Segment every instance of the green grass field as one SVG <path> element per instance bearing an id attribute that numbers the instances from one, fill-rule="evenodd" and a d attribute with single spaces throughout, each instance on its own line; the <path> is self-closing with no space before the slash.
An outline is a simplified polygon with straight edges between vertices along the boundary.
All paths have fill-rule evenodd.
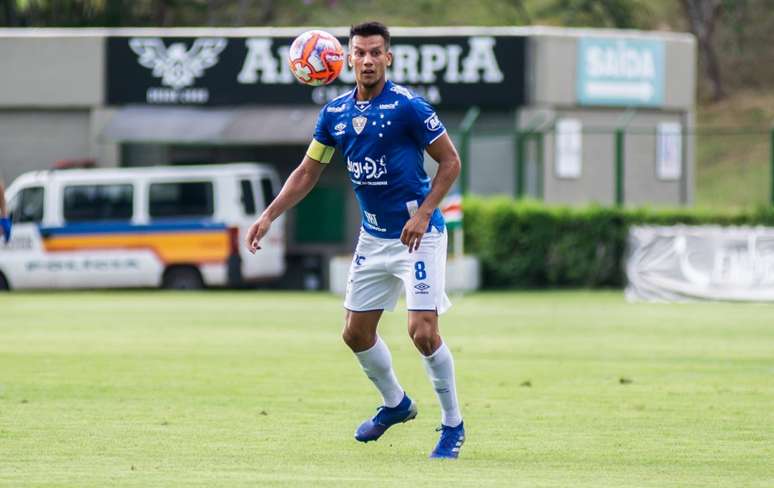
<path id="1" fill-rule="evenodd" d="M 160 486 L 531 486 L 769 487 L 774 485 L 774 306 L 746 304 L 627 305 L 619 292 L 486 293 L 457 298 L 451 312 L 442 321 L 443 332 L 454 352 L 468 439 L 458 462 L 428 460 L 427 455 L 437 439 L 438 409 L 421 362 L 405 332 L 405 312 L 386 314 L 380 332 L 392 349 L 399 379 L 420 405 L 416 421 L 393 428 L 379 442 L 361 445 L 351 438 L 356 424 L 372 414 L 380 399 L 339 337 L 343 313 L 339 298 L 325 294 L 256 292 L 166 293 L 132 292 L 82 293 L 11 293 L 0 297 L 0 485 L 53 487 Z"/>

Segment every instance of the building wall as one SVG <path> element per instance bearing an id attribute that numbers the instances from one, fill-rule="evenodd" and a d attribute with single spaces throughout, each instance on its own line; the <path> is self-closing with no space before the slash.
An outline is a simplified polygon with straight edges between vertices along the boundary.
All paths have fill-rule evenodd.
<path id="1" fill-rule="evenodd" d="M 557 174 L 556 136 L 553 129 L 545 130 L 543 167 L 544 195 L 545 201 L 572 204 L 592 203 L 615 204 L 615 140 L 614 129 L 630 114 L 621 110 L 604 110 L 576 109 L 572 110 L 558 110 L 552 113 L 552 124 L 566 118 L 580 120 L 582 124 L 582 168 L 580 178 L 560 178 Z M 626 205 L 658 204 L 673 205 L 691 203 L 693 196 L 690 190 L 693 179 L 692 151 L 683 152 L 686 161 L 682 180 L 660 180 L 656 174 L 656 128 L 660 122 L 678 122 L 683 124 L 684 133 L 692 128 L 685 126 L 686 120 L 684 113 L 651 110 L 635 112 L 626 126 L 624 142 L 624 200 Z M 683 138 L 683 146 L 688 143 L 687 138 Z"/>
<path id="2" fill-rule="evenodd" d="M 2 109 L 0 113 L 0 177 L 9 183 L 20 174 L 28 171 L 52 168 L 53 162 L 64 159 L 80 159 L 92 157 L 92 143 L 90 135 L 90 112 L 86 110 L 46 110 L 40 109 L 12 110 Z"/>
<path id="3" fill-rule="evenodd" d="M 0 31 L 0 54 L 4 67 L 14 67 L 10 69 L 3 69 L 0 78 L 0 108 L 39 107 L 92 107 L 102 104 L 103 96 L 104 51 L 102 38 L 97 36 L 43 35 L 36 37 L 29 35 L 17 35 L 9 36 Z"/>

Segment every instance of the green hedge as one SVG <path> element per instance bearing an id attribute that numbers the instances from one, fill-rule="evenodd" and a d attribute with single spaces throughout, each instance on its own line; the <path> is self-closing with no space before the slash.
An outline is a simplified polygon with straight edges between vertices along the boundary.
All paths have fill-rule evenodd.
<path id="1" fill-rule="evenodd" d="M 726 213 L 689 209 L 673 209 L 667 210 L 610 208 L 598 206 L 579 208 L 548 206 L 539 202 L 498 198 L 484 199 L 468 196 L 464 201 L 464 232 L 466 253 L 477 255 L 481 261 L 484 288 L 579 287 L 620 287 L 624 284 L 623 261 L 629 225 L 711 224 L 724 225 L 774 225 L 774 208 L 763 208 L 746 212 Z"/>

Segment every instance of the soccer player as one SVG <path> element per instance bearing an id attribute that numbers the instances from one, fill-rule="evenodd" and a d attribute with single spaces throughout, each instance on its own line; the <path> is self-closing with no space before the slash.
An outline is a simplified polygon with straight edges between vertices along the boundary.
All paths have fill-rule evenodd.
<path id="1" fill-rule="evenodd" d="M 10 218 L 7 213 L 6 201 L 5 199 L 4 184 L 0 179 L 0 231 L 2 231 L 2 236 L 5 243 L 7 243 L 11 236 L 11 231 L 12 223 Z"/>
<path id="2" fill-rule="evenodd" d="M 349 63 L 355 74 L 357 87 L 325 105 L 320 112 L 314 137 L 301 164 L 293 171 L 277 197 L 249 229 L 245 243 L 254 254 L 274 219 L 303 199 L 314 186 L 337 148 L 346 156 L 348 173 L 361 209 L 362 227 L 350 269 L 344 305 L 347 311 L 342 336 L 383 398 L 383 404 L 374 417 L 366 420 L 356 429 L 355 438 L 361 442 L 375 441 L 392 425 L 409 421 L 417 415 L 417 407 L 400 385 L 393 369 L 390 351 L 376 330 L 383 311 L 393 309 L 401 291 L 405 289 L 408 312 L 408 332 L 421 356 L 441 406 L 440 439 L 430 455 L 437 458 L 456 458 L 465 439 L 464 428 L 456 392 L 454 366 L 451 351 L 439 334 L 438 317 L 451 306 L 444 289 L 447 240 L 444 221 L 438 206 L 460 172 L 459 156 L 444 127 L 430 105 L 407 89 L 386 79 L 386 70 L 392 62 L 389 31 L 382 23 L 368 22 L 351 27 Z M 425 150 L 439 165 L 432 184 L 423 167 Z"/>

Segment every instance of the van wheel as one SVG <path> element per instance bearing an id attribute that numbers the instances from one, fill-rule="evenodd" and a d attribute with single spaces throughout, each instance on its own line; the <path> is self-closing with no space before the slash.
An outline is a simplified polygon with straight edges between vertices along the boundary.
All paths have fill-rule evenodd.
<path id="1" fill-rule="evenodd" d="M 0 292 L 6 291 L 10 291 L 10 287 L 7 280 L 4 275 L 0 272 Z"/>
<path id="2" fill-rule="evenodd" d="M 197 269 L 190 267 L 178 267 L 174 268 L 171 268 L 166 271 L 162 283 L 163 289 L 182 290 L 199 290 L 204 288 L 204 284 L 201 275 Z"/>

